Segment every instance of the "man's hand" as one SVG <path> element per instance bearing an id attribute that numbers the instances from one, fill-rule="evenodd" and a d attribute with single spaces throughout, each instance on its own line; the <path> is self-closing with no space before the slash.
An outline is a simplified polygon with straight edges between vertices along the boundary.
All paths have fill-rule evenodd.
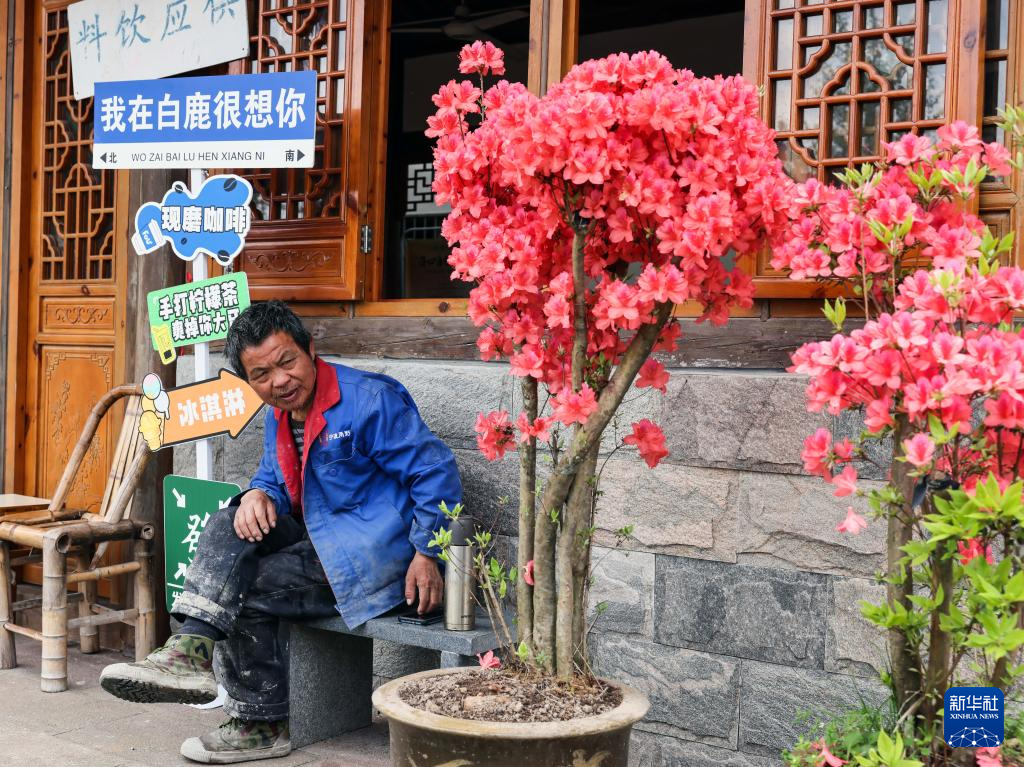
<path id="1" fill-rule="evenodd" d="M 417 598 L 418 591 L 418 606 L 417 613 L 421 615 L 431 612 L 440 606 L 442 602 L 444 585 L 436 561 L 432 558 L 417 551 L 407 572 L 405 590 L 407 605 L 411 605 Z"/>
<path id="2" fill-rule="evenodd" d="M 234 529 L 239 538 L 253 542 L 262 541 L 264 535 L 268 534 L 271 528 L 276 527 L 276 509 L 274 504 L 267 494 L 260 490 L 254 488 L 243 496 L 234 517 Z"/>

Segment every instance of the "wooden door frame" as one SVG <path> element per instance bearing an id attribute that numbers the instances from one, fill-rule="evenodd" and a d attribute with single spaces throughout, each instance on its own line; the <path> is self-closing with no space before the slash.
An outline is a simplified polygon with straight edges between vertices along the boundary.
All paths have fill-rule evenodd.
<path id="1" fill-rule="evenodd" d="M 0 69 L 0 88 L 2 92 L 0 99 L 0 156 L 4 161 L 2 167 L 3 178 L 0 184 L 0 296 L 4 295 L 8 286 L 7 277 L 10 261 L 9 237 L 10 233 L 10 198 L 4 193 L 11 185 L 12 138 L 13 134 L 8 125 L 8 119 L 12 112 L 13 88 L 13 70 L 14 42 L 11 36 L 13 29 L 11 21 L 16 11 L 14 0 L 6 0 L 6 13 L 0 14 L 0 39 L 3 43 L 3 65 Z M 6 375 L 0 379 L 0 447 L 6 444 Z M 0 328 L 6 328 L 8 323 L 7 301 L 0 303 Z M 7 359 L 7 333 L 0 333 L 0 359 Z M 4 486 L 5 465 L 0 461 L 0 488 Z"/>
<path id="2" fill-rule="evenodd" d="M 21 474 L 24 470 L 24 461 L 19 459 L 24 447 L 23 436 L 27 413 L 24 400 L 26 366 L 20 362 L 25 359 L 26 349 L 24 332 L 27 286 L 22 278 L 20 257 L 26 242 L 25 234 L 31 207 L 24 204 L 25 191 L 31 184 L 31 162 L 24 162 L 29 153 L 12 151 L 4 163 L 10 174 L 10 195 L 6 202 L 4 239 L 7 261 L 5 272 L 7 297 L 5 324 L 1 326 L 5 333 L 5 394 L 2 413 L 5 427 L 2 445 L 5 452 L 3 463 L 3 488 L 7 493 L 23 487 Z M 23 147 L 27 136 L 25 126 L 26 114 L 31 108 L 24 97 L 31 92 L 31 64 L 34 45 L 25 45 L 35 27 L 30 23 L 32 14 L 27 3 L 8 0 L 8 30 L 9 39 L 13 41 L 7 61 L 11 63 L 9 95 L 5 96 L 11 147 Z"/>

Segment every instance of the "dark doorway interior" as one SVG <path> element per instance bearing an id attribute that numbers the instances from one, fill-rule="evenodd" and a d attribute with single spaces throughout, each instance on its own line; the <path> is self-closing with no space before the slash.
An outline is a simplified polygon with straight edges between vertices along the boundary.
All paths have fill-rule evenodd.
<path id="1" fill-rule="evenodd" d="M 449 209 L 436 207 L 430 187 L 433 176 L 431 142 L 424 134 L 427 117 L 436 110 L 430 98 L 443 82 L 464 77 L 458 73 L 458 53 L 467 42 L 488 38 L 505 51 L 506 80 L 526 81 L 529 25 L 528 0 L 471 0 L 462 3 L 451 0 L 403 0 L 393 3 L 390 52 L 387 179 L 384 298 L 454 297 L 467 296 L 471 285 L 450 280 L 451 270 L 447 263 L 448 246 L 440 235 L 441 222 Z"/>

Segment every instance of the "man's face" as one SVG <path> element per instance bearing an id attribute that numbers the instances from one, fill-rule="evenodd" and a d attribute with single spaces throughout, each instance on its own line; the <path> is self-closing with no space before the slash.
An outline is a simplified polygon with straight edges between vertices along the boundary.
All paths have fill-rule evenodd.
<path id="1" fill-rule="evenodd" d="M 241 354 L 241 361 L 252 387 L 266 404 L 296 415 L 303 420 L 312 404 L 315 387 L 315 366 L 312 345 L 309 354 L 295 343 L 291 336 L 284 332 L 279 331 L 270 335 L 259 345 L 246 348 Z"/>

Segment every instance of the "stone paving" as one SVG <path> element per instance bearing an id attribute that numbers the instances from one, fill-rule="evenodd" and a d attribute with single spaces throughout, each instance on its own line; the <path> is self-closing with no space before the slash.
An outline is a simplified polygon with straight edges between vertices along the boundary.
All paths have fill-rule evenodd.
<path id="1" fill-rule="evenodd" d="M 182 740 L 216 728 L 224 718 L 223 710 L 199 710 L 175 704 L 139 705 L 118 700 L 101 689 L 98 683 L 100 670 L 109 663 L 124 660 L 120 654 L 110 651 L 84 656 L 74 646 L 70 648 L 69 689 L 64 693 L 48 694 L 39 691 L 39 646 L 32 641 L 17 637 L 19 668 L 0 672 L 0 765 L 35 767 L 166 767 L 192 764 L 178 754 Z M 266 762 L 277 767 L 388 767 L 388 724 L 377 719 L 370 727 L 295 751 L 288 757 Z"/>

